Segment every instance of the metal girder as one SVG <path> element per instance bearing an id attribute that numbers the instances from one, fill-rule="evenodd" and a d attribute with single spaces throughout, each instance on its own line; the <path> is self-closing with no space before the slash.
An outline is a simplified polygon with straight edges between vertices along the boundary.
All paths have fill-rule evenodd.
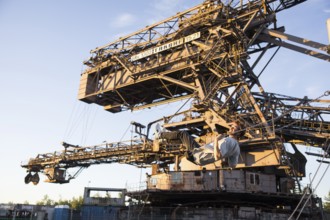
<path id="1" fill-rule="evenodd" d="M 164 76 L 159 76 L 157 77 L 156 75 L 156 78 L 158 78 L 168 81 L 186 88 L 190 89 L 194 91 L 196 91 L 197 87 L 195 86 L 193 86 L 182 81 L 178 80 L 175 79 L 170 77 Z"/>
<path id="2" fill-rule="evenodd" d="M 148 104 L 141 106 L 136 106 L 131 109 L 134 110 L 141 110 L 146 108 L 155 107 L 161 105 L 168 104 L 170 103 L 179 101 L 187 99 L 192 98 L 195 96 L 193 95 L 184 95 L 186 96 L 175 97 L 168 100 L 153 102 L 155 103 Z"/>
<path id="3" fill-rule="evenodd" d="M 304 2 L 308 0 L 278 0 L 280 1 L 274 0 L 267 0 L 268 5 L 266 6 L 271 7 L 274 12 L 279 12 L 283 10 L 288 9 Z"/>
<path id="4" fill-rule="evenodd" d="M 244 32 L 251 32 L 256 25 L 264 23 L 268 24 L 276 21 L 268 16 L 258 1 L 244 4 L 237 8 L 233 8 L 218 1 L 208 1 L 200 5 L 160 22 L 92 51 L 94 55 L 86 64 L 91 67 L 83 73 L 80 90 L 79 98 L 89 103 L 93 102 L 105 106 L 118 106 L 118 101 L 124 106 L 120 109 L 124 110 L 126 105 L 133 106 L 144 106 L 138 99 L 131 99 L 123 96 L 123 92 L 118 92 L 124 97 L 117 97 L 115 90 L 125 90 L 138 84 L 146 88 L 154 84 L 156 93 L 151 97 L 155 100 L 165 97 L 160 94 L 170 93 L 174 97 L 188 91 L 174 89 L 180 94 L 175 94 L 171 89 L 170 85 L 166 85 L 160 92 L 161 85 L 147 82 L 154 76 L 161 75 L 168 78 L 173 85 L 178 85 L 189 90 L 194 89 L 190 85 L 197 77 L 192 77 L 190 81 L 186 81 L 187 78 L 181 77 L 179 71 L 188 71 L 192 63 L 196 66 L 206 66 L 209 71 L 198 67 L 196 73 L 210 83 L 210 74 L 221 76 L 225 74 L 233 76 L 234 72 L 227 69 L 235 69 L 242 55 L 246 54 L 244 47 L 245 41 L 253 44 L 254 40 L 242 39 L 247 37 Z M 167 35 L 145 39 L 147 31 L 151 32 L 165 27 Z M 218 83 L 213 85 L 213 89 L 207 92 L 207 99 L 214 97 L 216 85 L 220 85 L 221 81 L 217 79 Z M 142 90 L 139 94 L 135 93 L 135 97 L 142 96 Z M 101 97 L 115 96 L 114 99 Z M 225 53 L 229 58 L 221 58 Z M 227 83 L 227 79 L 223 78 L 222 82 Z M 226 63 L 219 63 L 218 59 L 219 59 Z M 174 22 L 176 18 L 180 22 Z M 119 51 L 119 45 L 123 45 Z M 150 100 L 147 105 L 154 101 Z"/>
<path id="5" fill-rule="evenodd" d="M 270 166 L 283 165 L 285 171 L 276 171 L 281 176 L 302 176 L 288 170 L 296 170 L 297 164 L 290 164 L 290 160 L 300 158 L 286 154 L 282 141 L 300 142 L 319 147 L 330 138 L 330 123 L 326 116 L 330 114 L 330 106 L 319 106 L 329 103 L 329 100 L 311 100 L 306 98 L 302 99 L 265 92 L 258 79 L 261 73 L 257 76 L 253 71 L 268 49 L 277 46 L 285 47 L 329 61 L 330 55 L 323 53 L 329 48 L 322 44 L 286 34 L 277 30 L 265 29 L 272 25 L 277 28 L 275 13 L 301 3 L 306 0 L 262 0 L 230 1 L 226 4 L 217 0 L 208 0 L 197 6 L 105 45 L 92 50 L 92 57 L 84 63 L 89 67 L 82 73 L 79 91 L 79 99 L 88 103 L 93 103 L 103 106 L 105 110 L 116 113 L 126 110 L 139 110 L 185 99 L 192 100 L 191 109 L 163 118 L 164 127 L 170 130 L 185 130 L 203 140 L 212 140 L 217 133 L 226 133 L 232 120 L 238 121 L 242 126 L 245 133 L 240 142 L 241 149 L 248 161 L 259 155 L 260 160 L 264 160 L 270 152 L 276 152 L 276 163 Z M 148 139 L 150 123 L 146 134 L 138 133 L 142 138 L 138 140 L 131 140 L 129 144 L 121 142 L 113 144 L 108 143 L 90 147 L 80 147 L 66 146 L 64 151 L 39 155 L 21 166 L 31 172 L 52 172 L 102 163 L 124 163 L 139 166 L 166 166 L 175 163 L 178 168 L 178 161 L 187 151 L 182 146 L 166 143 L 161 146 Z M 248 62 L 249 54 L 262 52 L 252 66 Z M 63 175 L 55 179 L 48 173 L 51 182 L 63 183 L 67 181 Z M 252 163 L 241 163 L 240 168 L 253 169 Z M 305 47 L 312 47 L 323 52 L 318 53 Z M 263 162 L 257 163 L 260 170 L 264 167 Z M 288 43 L 281 40 L 290 41 L 303 46 Z M 321 105 L 312 105 L 316 102 Z M 324 96 L 330 95 L 328 91 Z"/>
<path id="6" fill-rule="evenodd" d="M 175 34 L 169 34 L 166 39 L 158 39 L 157 45 L 150 44 L 144 47 L 138 42 L 128 56 L 126 52 L 135 42 L 131 41 L 123 52 L 114 51 L 105 55 L 107 49 L 118 43 L 110 44 L 93 51 L 97 54 L 90 61 L 91 67 L 83 74 L 79 97 L 80 99 L 89 103 L 93 102 L 105 106 L 116 106 L 119 110 L 132 109 L 125 106 L 139 106 L 148 105 L 158 99 L 168 99 L 201 89 L 193 85 L 199 75 L 213 88 L 206 93 L 206 99 L 213 98 L 218 87 L 222 82 L 228 84 L 228 79 L 232 78 L 236 72 L 226 70 L 235 68 L 243 52 L 240 37 L 246 37 L 235 23 L 244 22 L 244 30 L 248 31 L 258 23 L 271 21 L 263 18 L 263 14 L 258 3 L 245 5 L 237 10 L 227 6 L 217 1 L 210 1 L 158 23 L 147 28 L 156 28 L 160 25 L 170 29 L 174 26 L 164 24 L 174 19 L 181 19 Z M 130 98 L 126 95 L 126 91 L 135 91 L 135 94 L 127 93 L 132 97 L 142 97 L 143 90 L 135 90 L 137 86 L 144 88 L 154 87 L 155 93 L 149 96 L 150 100 L 146 102 L 141 98 Z M 195 71 L 195 76 L 188 78 L 182 73 L 189 71 L 191 64 L 187 65 L 187 60 L 197 66 L 206 66 L 209 71 L 204 68 L 195 68 L 202 71 Z M 171 83 L 162 86 L 163 82 L 155 83 L 152 79 L 159 76 Z M 218 77 L 226 77 L 214 84 L 211 79 L 212 74 Z M 145 36 L 146 28 L 139 32 L 134 32 L 140 36 Z M 193 22 L 200 31 L 194 32 L 196 28 L 191 28 Z M 220 27 L 214 31 L 212 25 Z M 175 86 L 180 86 L 182 90 L 177 90 Z M 161 94 L 172 94 L 167 97 Z M 130 37 L 119 39 L 126 40 Z M 229 57 L 222 57 L 224 54 Z M 216 39 L 216 43 L 211 42 Z M 239 76 L 234 76 L 238 80 Z"/>
<path id="7" fill-rule="evenodd" d="M 328 45 L 322 44 L 321 43 L 310 40 L 295 36 L 275 30 L 266 29 L 262 32 L 269 35 L 273 37 L 279 38 L 283 40 L 287 40 L 290 41 L 307 46 L 320 50 L 327 52 L 327 49 Z"/>
<path id="8" fill-rule="evenodd" d="M 91 51 L 91 53 L 97 56 L 106 56 L 107 54 L 122 53 L 126 53 L 135 49 L 136 48 L 140 49 L 149 46 L 153 44 L 157 44 L 159 41 L 168 39 L 173 37 L 171 34 L 175 33 L 178 29 L 179 21 L 189 18 L 192 15 L 196 13 L 196 11 L 204 4 L 199 4 L 201 5 L 196 6 L 185 11 L 177 14 L 176 15 L 154 24 L 126 36 L 122 37 L 119 39 L 105 45 L 97 48 Z"/>
<path id="9" fill-rule="evenodd" d="M 262 34 L 258 36 L 258 39 L 280 46 L 299 52 L 308 55 L 330 62 L 330 55 L 313 50 L 306 48 L 307 47 L 311 47 L 324 52 L 328 52 L 327 51 L 328 46 L 323 44 L 302 38 L 287 34 L 278 31 L 272 30 L 264 30 Z M 302 46 L 295 45 L 284 41 L 277 40 L 276 38 L 278 38 L 282 40 L 287 40 L 302 45 Z M 306 47 L 301 47 L 304 46 Z"/>

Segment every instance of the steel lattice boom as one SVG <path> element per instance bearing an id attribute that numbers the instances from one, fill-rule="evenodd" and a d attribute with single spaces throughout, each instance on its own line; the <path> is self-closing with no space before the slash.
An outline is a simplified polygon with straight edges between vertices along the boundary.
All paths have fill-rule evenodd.
<path id="1" fill-rule="evenodd" d="M 322 148 L 327 156 L 330 135 L 329 104 L 329 90 L 320 97 L 315 99 L 293 97 L 266 92 L 259 80 L 260 74 L 256 74 L 254 70 L 266 53 L 273 48 L 283 47 L 330 62 L 327 45 L 308 40 L 285 33 L 285 29 L 277 24 L 276 13 L 301 3 L 306 0 L 259 0 L 222 2 L 215 0 L 206 0 L 201 4 L 91 51 L 92 56 L 84 63 L 87 67 L 81 76 L 78 98 L 82 101 L 99 105 L 109 112 L 116 113 L 128 110 L 139 110 L 185 99 L 191 99 L 191 108 L 163 118 L 163 127 L 169 130 L 186 130 L 204 143 L 210 141 L 216 134 L 227 132 L 231 120 L 239 121 L 243 126 L 244 137 L 240 140 L 241 152 L 241 160 L 237 168 L 263 172 L 271 167 L 277 176 L 295 178 L 305 176 L 305 159 L 299 151 L 293 154 L 286 152 L 284 143 L 291 142 L 295 149 L 295 143 L 309 145 Z M 141 139 L 128 142 L 108 143 L 91 147 L 79 147 L 65 143 L 63 152 L 40 154 L 22 166 L 30 172 L 24 181 L 38 183 L 39 178 L 36 174 L 40 172 L 45 173 L 50 182 L 64 183 L 69 181 L 64 173 L 68 168 L 88 166 L 101 163 L 124 163 L 139 166 L 152 166 L 155 174 L 161 169 L 168 170 L 170 164 L 175 164 L 175 170 L 185 170 L 184 166 L 179 166 L 180 161 L 185 155 L 186 149 L 178 143 L 162 143 L 156 146 L 148 135 L 153 122 L 148 125 L 147 133 L 139 132 L 143 125 L 135 123 Z M 256 59 L 250 62 L 251 54 L 257 55 Z M 218 169 L 216 165 L 206 169 Z"/>

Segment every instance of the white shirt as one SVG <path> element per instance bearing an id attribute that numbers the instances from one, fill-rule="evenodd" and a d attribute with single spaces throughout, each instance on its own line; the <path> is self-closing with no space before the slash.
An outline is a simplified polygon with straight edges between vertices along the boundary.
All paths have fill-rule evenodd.
<path id="1" fill-rule="evenodd" d="M 219 139 L 218 144 L 221 155 L 221 158 L 228 158 L 228 164 L 233 167 L 237 165 L 239 156 L 240 154 L 240 150 L 239 145 L 236 139 L 229 137 Z M 193 150 L 193 154 L 194 158 L 196 164 L 203 165 L 204 165 L 215 162 L 214 155 L 214 148 L 213 143 L 210 143 L 200 148 L 196 148 Z"/>
<path id="2" fill-rule="evenodd" d="M 218 141 L 218 144 L 222 159 L 223 158 L 228 158 L 228 162 L 229 166 L 236 166 L 238 162 L 238 160 L 240 153 L 240 148 L 237 140 L 231 137 L 225 137 L 227 138 L 223 138 Z"/>

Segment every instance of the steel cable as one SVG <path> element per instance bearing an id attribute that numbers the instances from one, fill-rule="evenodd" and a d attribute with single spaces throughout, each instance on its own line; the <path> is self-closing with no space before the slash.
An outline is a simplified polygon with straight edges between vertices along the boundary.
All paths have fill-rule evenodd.
<path id="1" fill-rule="evenodd" d="M 298 209 L 300 205 L 304 199 L 307 193 L 307 190 L 305 190 L 305 191 L 297 206 L 296 207 L 293 212 L 288 219 L 289 220 L 291 220 L 293 216 Z M 317 174 L 322 164 L 322 163 L 321 161 L 310 183 L 311 186 L 313 182 L 316 177 Z M 305 206 L 305 205 L 310 198 L 310 196 L 313 194 L 310 194 L 304 205 L 300 211 L 301 214 L 302 211 Z M 322 159 L 322 161 L 325 159 L 326 155 L 324 152 Z M 321 179 L 317 185 L 318 186 L 320 182 L 325 174 L 326 173 L 324 173 Z M 327 153 L 328 151 L 330 146 L 329 144 L 326 150 Z M 330 163 L 328 166 L 329 167 Z M 326 170 L 327 171 L 328 167 Z M 299 215 L 300 217 L 300 214 Z"/>

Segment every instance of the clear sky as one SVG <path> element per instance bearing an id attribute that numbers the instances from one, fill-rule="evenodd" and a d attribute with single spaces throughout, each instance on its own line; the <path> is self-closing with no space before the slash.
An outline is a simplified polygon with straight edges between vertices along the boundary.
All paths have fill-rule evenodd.
<path id="1" fill-rule="evenodd" d="M 104 111 L 101 107 L 87 104 L 77 101 L 78 90 L 80 75 L 83 69 L 82 61 L 90 56 L 90 50 L 179 12 L 202 2 L 202 0 L 155 0 L 123 1 L 103 0 L 89 1 L 85 0 L 57 1 L 32 0 L 28 1 L 8 0 L 0 0 L 0 96 L 2 101 L 0 111 L 0 169 L 1 173 L 0 184 L 0 203 L 14 202 L 19 203 L 40 201 L 46 193 L 53 199 L 68 199 L 82 195 L 85 186 L 104 187 L 123 187 L 143 180 L 147 171 L 123 164 L 99 165 L 90 167 L 69 184 L 60 185 L 44 183 L 42 175 L 39 185 L 25 185 L 24 180 L 26 173 L 20 166 L 21 162 L 42 153 L 52 152 L 61 149 L 60 142 L 64 141 L 74 144 L 94 145 L 106 141 L 120 141 L 132 120 L 146 124 L 167 114 L 175 113 L 181 103 L 133 113 L 129 112 L 114 114 Z M 301 97 L 306 95 L 315 99 L 329 89 L 329 71 L 330 63 L 293 52 L 282 48 L 260 79 L 266 91 Z M 310 0 L 294 8 L 281 12 L 278 16 L 279 26 L 285 26 L 288 33 L 323 43 L 328 44 L 326 25 L 326 19 L 330 17 L 330 2 L 326 0 Z M 318 196 L 324 197 L 330 189 L 326 182 L 330 177 L 329 171 L 317 191 Z M 314 162 L 316 158 L 309 158 L 307 174 L 314 174 L 318 164 Z M 129 132 L 124 138 L 129 139 Z M 308 176 L 303 182 L 308 183 Z M 307 151 L 302 146 L 301 151 Z"/>

